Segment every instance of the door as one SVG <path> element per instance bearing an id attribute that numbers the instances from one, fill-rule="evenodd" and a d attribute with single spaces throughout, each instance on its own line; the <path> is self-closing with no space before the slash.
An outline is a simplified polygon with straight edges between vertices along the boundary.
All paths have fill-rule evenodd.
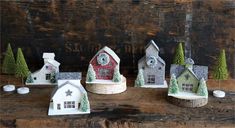
<path id="1" fill-rule="evenodd" d="M 104 68 L 100 68 L 98 72 L 99 72 L 99 79 L 109 79 L 107 80 L 112 79 L 112 75 L 113 75 L 110 69 L 106 68 L 108 69 Z"/>
<path id="2" fill-rule="evenodd" d="M 147 78 L 147 82 L 145 82 L 149 85 L 151 85 L 155 84 L 156 79 L 155 76 L 156 75 L 148 75 Z"/>

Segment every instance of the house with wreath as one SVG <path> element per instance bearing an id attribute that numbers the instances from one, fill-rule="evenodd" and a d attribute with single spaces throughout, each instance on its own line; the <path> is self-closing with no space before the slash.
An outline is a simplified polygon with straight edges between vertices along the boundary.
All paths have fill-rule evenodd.
<path id="1" fill-rule="evenodd" d="M 86 114 L 90 113 L 90 106 L 86 90 L 85 90 L 81 84 L 81 80 L 82 76 L 80 72 L 61 72 L 56 74 L 56 77 L 58 85 L 54 90 L 52 93 L 49 108 L 48 115 L 61 115 L 80 114 Z"/>
<path id="2" fill-rule="evenodd" d="M 60 63 L 58 62 L 54 59 L 55 55 L 54 53 L 43 53 L 43 56 L 44 64 L 41 69 L 38 70 L 32 73 L 30 73 L 26 80 L 26 85 L 56 85 L 55 74 L 59 72 L 59 69 Z"/>
<path id="3" fill-rule="evenodd" d="M 110 47 L 105 46 L 105 47 L 98 51 L 96 55 L 91 59 L 90 64 L 92 67 L 94 71 L 95 75 L 95 80 L 112 80 L 114 75 L 115 68 L 117 68 L 119 70 L 120 59 L 119 58 L 114 51 L 109 48 Z"/>
<path id="4" fill-rule="evenodd" d="M 185 65 L 180 65 L 172 64 L 170 70 L 170 74 L 172 75 L 174 74 L 176 78 L 178 85 L 179 91 L 185 92 L 196 93 L 197 93 L 198 87 L 201 79 L 207 81 L 208 77 L 208 68 L 207 66 L 195 65 L 194 66 L 194 62 L 191 58 L 187 58 L 185 62 Z"/>
<path id="5" fill-rule="evenodd" d="M 137 87 L 141 87 L 158 88 L 167 88 L 167 84 L 165 80 L 165 66 L 166 66 L 165 62 L 159 55 L 159 48 L 152 39 L 145 48 L 145 56 L 141 58 L 138 62 L 138 74 L 137 78 L 135 82 L 135 86 Z"/>
<path id="6" fill-rule="evenodd" d="M 109 47 L 105 46 L 95 54 L 95 55 L 91 60 L 88 68 L 86 80 L 86 89 L 91 92 L 101 94 L 111 94 L 120 93 L 126 90 L 126 78 L 122 75 L 120 73 L 119 69 L 120 63 L 120 59 L 113 50 L 112 51 Z"/>

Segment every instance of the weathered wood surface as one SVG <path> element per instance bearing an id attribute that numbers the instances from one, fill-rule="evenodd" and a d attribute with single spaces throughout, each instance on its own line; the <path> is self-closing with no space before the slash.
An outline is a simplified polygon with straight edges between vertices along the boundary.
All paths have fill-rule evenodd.
<path id="1" fill-rule="evenodd" d="M 217 55 L 220 49 L 226 49 L 228 66 L 231 76 L 235 78 L 235 0 L 93 0 L 91 1 L 83 0 L 6 0 L 0 0 L 1 26 L 1 35 L 0 52 L 4 52 L 9 42 L 11 43 L 15 55 L 18 47 L 22 48 L 29 66 L 33 72 L 42 66 L 42 52 L 55 52 L 56 58 L 61 64 L 60 69 L 67 71 L 74 71 L 72 70 L 86 71 L 90 60 L 98 50 L 104 46 L 108 46 L 113 49 L 121 59 L 121 72 L 126 76 L 137 72 L 137 62 L 144 54 L 144 48 L 150 39 L 154 39 L 159 47 L 161 56 L 166 62 L 166 70 L 169 71 L 173 58 L 174 49 L 177 43 L 181 41 L 185 42 L 186 57 L 191 55 L 197 64 L 209 65 L 210 70 L 213 65 Z M 4 57 L 0 54 L 0 60 Z"/>
<path id="2" fill-rule="evenodd" d="M 214 98 L 211 91 L 209 93 L 208 105 L 198 108 L 182 108 L 169 103 L 166 99 L 167 89 L 158 89 L 136 88 L 131 87 L 134 79 L 130 79 L 128 83 L 128 89 L 124 93 L 113 95 L 101 95 L 89 93 L 88 94 L 91 105 L 91 115 L 54 116 L 52 117 L 47 115 L 48 108 L 50 97 L 53 87 L 51 86 L 29 86 L 31 91 L 28 95 L 21 95 L 14 93 L 4 93 L 1 88 L 0 95 L 0 127 L 20 127 L 24 128 L 51 127 L 75 127 L 104 128 L 108 127 L 112 128 L 119 127 L 124 127 L 128 128 L 133 127 L 145 127 L 149 128 L 164 127 L 194 127 L 198 128 L 205 127 L 234 127 L 235 123 L 235 89 L 230 87 L 234 86 L 234 80 L 229 80 L 221 84 L 226 91 L 226 97 L 222 99 Z M 1 87 L 6 82 L 5 78 L 1 75 Z M 224 83 L 229 83 L 232 85 L 227 87 Z M 15 78 L 14 82 L 19 85 L 19 82 Z"/>

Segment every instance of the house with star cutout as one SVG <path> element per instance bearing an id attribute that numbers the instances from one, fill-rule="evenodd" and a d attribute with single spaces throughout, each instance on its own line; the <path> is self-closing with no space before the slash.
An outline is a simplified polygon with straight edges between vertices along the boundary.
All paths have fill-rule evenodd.
<path id="1" fill-rule="evenodd" d="M 81 84 L 81 76 L 82 76 L 80 72 L 61 72 L 56 74 L 56 77 L 58 85 L 54 90 L 52 93 L 49 108 L 48 115 L 61 115 L 80 114 L 86 114 L 90 113 L 90 106 L 86 90 L 85 90 Z"/>

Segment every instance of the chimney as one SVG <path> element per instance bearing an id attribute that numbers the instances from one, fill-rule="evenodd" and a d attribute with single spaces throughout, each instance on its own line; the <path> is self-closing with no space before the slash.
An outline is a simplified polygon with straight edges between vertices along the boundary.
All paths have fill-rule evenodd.
<path id="1" fill-rule="evenodd" d="M 44 64 L 49 60 L 54 60 L 55 54 L 53 53 L 43 53 Z"/>

